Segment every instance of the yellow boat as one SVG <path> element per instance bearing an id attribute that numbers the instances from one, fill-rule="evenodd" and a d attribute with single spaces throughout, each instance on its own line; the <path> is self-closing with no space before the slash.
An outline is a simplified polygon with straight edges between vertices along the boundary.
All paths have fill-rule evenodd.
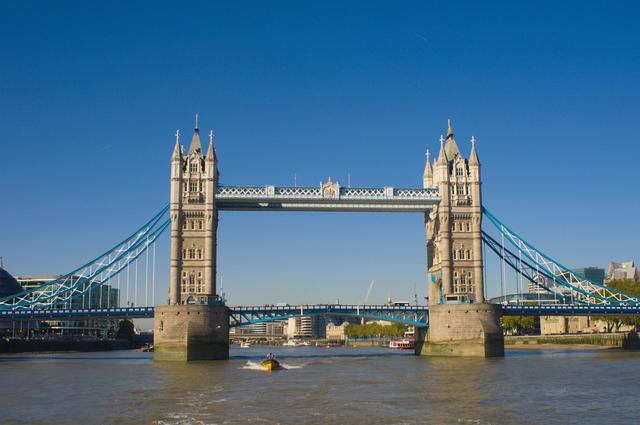
<path id="1" fill-rule="evenodd" d="M 266 359 L 261 363 L 263 367 L 266 371 L 270 371 L 281 368 L 280 367 L 280 365 L 278 361 L 272 358 L 270 359 Z"/>

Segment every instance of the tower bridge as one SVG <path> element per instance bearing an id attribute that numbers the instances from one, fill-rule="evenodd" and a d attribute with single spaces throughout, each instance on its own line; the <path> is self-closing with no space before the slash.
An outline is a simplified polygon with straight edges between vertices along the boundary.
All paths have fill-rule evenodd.
<path id="1" fill-rule="evenodd" d="M 417 326 L 416 354 L 458 356 L 502 356 L 504 347 L 500 318 L 504 314 L 550 315 L 565 314 L 637 314 L 640 309 L 640 298 L 588 280 L 537 249 L 482 206 L 481 169 L 474 136 L 467 158 L 460 153 L 450 121 L 441 139 L 438 155 L 432 162 L 428 149 L 421 187 L 344 187 L 330 178 L 314 187 L 246 186 L 222 185 L 219 180 L 218 163 L 212 131 L 206 153 L 202 148 L 196 115 L 196 124 L 188 151 L 183 148 L 178 131 L 171 159 L 170 203 L 123 241 L 71 272 L 41 286 L 0 298 L 0 320 L 14 320 L 68 317 L 154 317 L 155 359 L 163 360 L 227 359 L 229 355 L 229 327 L 312 314 L 335 314 L 384 319 Z M 219 211 L 329 211 L 418 213 L 422 218 L 426 240 L 426 282 L 428 290 L 428 306 L 307 305 L 301 306 L 227 306 L 216 289 L 217 228 Z M 569 304 L 539 305 L 498 305 L 485 303 L 484 245 L 501 261 L 501 280 L 509 267 L 520 280 L 534 283 Z M 168 227 L 171 231 L 168 305 L 150 306 L 148 298 L 155 299 L 155 242 Z M 91 292 L 115 282 L 123 291 L 127 307 L 107 301 L 105 308 L 84 308 L 84 298 L 92 299 Z M 137 287 L 139 271 L 144 283 L 144 293 Z M 483 217 L 493 227 L 483 228 Z M 130 295 L 130 276 L 135 282 Z"/>

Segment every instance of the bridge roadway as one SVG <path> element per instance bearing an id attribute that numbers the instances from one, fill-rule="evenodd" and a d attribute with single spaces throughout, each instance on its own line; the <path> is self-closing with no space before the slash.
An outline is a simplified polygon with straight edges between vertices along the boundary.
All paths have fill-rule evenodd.
<path id="1" fill-rule="evenodd" d="M 286 319 L 293 317 L 323 314 L 362 317 L 380 320 L 385 320 L 423 327 L 428 325 L 428 306 L 353 305 L 327 304 L 318 305 L 256 306 L 230 306 L 231 314 L 231 327 Z M 0 310 L 0 321 L 35 319 L 44 320 L 61 319 L 76 320 L 106 318 L 129 318 L 133 319 L 150 318 L 154 317 L 154 307 L 123 307 L 118 308 L 84 309 L 30 309 Z M 538 305 L 506 304 L 502 306 L 503 315 L 565 316 L 618 315 L 640 314 L 640 305 L 626 306 L 602 305 L 569 305 L 565 304 L 547 305 Z"/>

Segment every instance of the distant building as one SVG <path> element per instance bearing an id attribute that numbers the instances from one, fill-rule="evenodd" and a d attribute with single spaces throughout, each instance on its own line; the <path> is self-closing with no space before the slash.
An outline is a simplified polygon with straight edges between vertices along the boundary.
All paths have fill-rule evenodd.
<path id="1" fill-rule="evenodd" d="M 548 288 L 554 292 L 558 294 L 568 295 L 571 291 L 568 287 L 564 286 L 545 276 L 541 274 L 539 274 L 533 277 L 534 282 L 529 281 L 527 287 L 529 294 L 550 294 L 549 290 L 544 288 Z"/>
<path id="2" fill-rule="evenodd" d="M 0 267 L 0 298 L 10 296 L 20 292 L 24 290 L 24 289 L 16 279 L 9 273 L 4 269 Z"/>
<path id="3" fill-rule="evenodd" d="M 528 281 L 527 289 L 530 294 L 547 293 L 547 291 L 541 285 L 547 286 L 547 278 L 540 274 L 538 274 L 533 277 L 534 282 Z"/>
<path id="4" fill-rule="evenodd" d="M 616 280 L 631 280 L 636 281 L 640 280 L 640 274 L 638 270 L 633 261 L 628 261 L 619 263 L 615 262 L 611 262 L 609 265 L 605 282 Z"/>
<path id="5" fill-rule="evenodd" d="M 540 331 L 541 335 L 568 334 L 590 333 L 594 333 L 598 331 L 597 321 L 595 321 L 589 316 L 540 316 Z"/>
<path id="6" fill-rule="evenodd" d="M 258 323 L 250 324 L 242 326 L 236 328 L 236 335 L 242 334 L 243 335 L 267 335 L 267 322 L 262 323 Z"/>
<path id="7" fill-rule="evenodd" d="M 86 289 L 83 293 L 69 301 L 56 304 L 52 308 L 84 309 L 82 308 L 116 308 L 120 306 L 119 300 L 120 290 L 104 284 L 95 288 L 88 289 L 92 283 L 88 278 L 80 276 L 74 276 L 72 280 L 81 282 Z M 118 319 L 89 319 L 87 320 L 50 320 L 42 321 L 42 328 L 56 333 L 65 335 L 74 334 L 90 335 L 100 337 L 106 337 L 112 335 L 117 329 Z M 43 293 L 51 293 L 58 289 L 57 284 L 53 283 L 60 275 L 45 275 L 43 276 L 19 276 L 15 278 L 25 290 L 32 290 Z M 41 291 L 37 290 L 42 287 Z M 44 287 L 48 283 L 52 283 Z"/>
<path id="8" fill-rule="evenodd" d="M 496 297 L 489 299 L 488 302 L 494 304 L 542 304 L 546 305 L 553 304 L 561 304 L 568 301 L 564 295 L 560 296 L 544 291 L 546 292 L 528 293 L 514 293 Z"/>
<path id="9" fill-rule="evenodd" d="M 74 275 L 72 278 L 74 282 L 81 282 L 84 290 L 84 293 L 75 297 L 71 300 L 67 302 L 61 302 L 53 307 L 56 308 L 68 308 L 72 309 L 87 308 L 116 308 L 120 306 L 119 299 L 119 289 L 113 287 L 109 285 L 101 285 L 100 287 L 88 289 L 92 285 L 96 284 L 85 277 Z M 25 290 L 34 290 L 63 276 L 60 275 L 41 275 L 39 276 L 19 276 L 15 278 Z M 56 284 L 52 284 L 47 286 L 40 291 L 34 291 L 46 294 L 55 292 L 60 287 Z"/>
<path id="10" fill-rule="evenodd" d="M 326 339 L 333 341 L 344 341 L 346 338 L 345 329 L 349 322 L 343 322 L 340 326 L 330 322 L 326 326 L 325 331 Z"/>
<path id="11" fill-rule="evenodd" d="M 564 286 L 545 276 L 539 274 L 533 277 L 534 282 L 528 281 L 528 292 L 532 294 L 543 293 L 550 293 L 541 286 L 543 286 L 551 289 L 556 293 L 569 295 L 571 292 L 570 288 Z M 604 269 L 593 266 L 587 267 L 576 268 L 571 271 L 577 274 L 583 276 L 594 283 L 603 284 L 605 275 Z M 563 279 L 564 275 L 560 275 L 559 280 Z M 565 280 L 569 280 L 568 275 Z"/>
<path id="12" fill-rule="evenodd" d="M 541 335 L 567 334 L 582 334 L 607 332 L 607 326 L 606 322 L 597 317 L 589 316 L 540 316 L 540 331 Z M 634 331 L 635 325 L 622 325 L 615 331 L 624 332 Z"/>
<path id="13" fill-rule="evenodd" d="M 0 298 L 11 296 L 23 291 L 24 289 L 19 283 L 11 274 L 1 267 L 0 268 Z M 0 336 L 16 336 L 15 328 L 15 324 L 7 321 L 0 321 Z M 39 328 L 38 323 L 36 320 L 31 321 L 22 322 L 20 327 L 25 327 L 29 329 L 35 329 Z"/>
<path id="14" fill-rule="evenodd" d="M 268 322 L 266 325 L 266 332 L 268 335 L 275 336 L 284 336 L 285 321 L 276 321 L 274 322 Z"/>
<path id="15" fill-rule="evenodd" d="M 598 267 L 593 266 L 591 267 L 586 267 L 573 269 L 574 272 L 585 277 L 589 280 L 595 283 L 599 284 L 603 284 L 605 279 L 605 270 Z"/>
<path id="16" fill-rule="evenodd" d="M 287 325 L 286 336 L 291 339 L 296 338 L 325 338 L 325 332 L 326 320 L 324 316 L 303 316 L 301 317 L 288 318 Z"/>

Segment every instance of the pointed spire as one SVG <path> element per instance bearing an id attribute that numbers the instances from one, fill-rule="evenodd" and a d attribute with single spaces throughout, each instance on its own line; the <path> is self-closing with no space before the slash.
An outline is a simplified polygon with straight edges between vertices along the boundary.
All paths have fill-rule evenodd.
<path id="1" fill-rule="evenodd" d="M 447 135 L 445 141 L 445 150 L 448 160 L 453 160 L 457 155 L 461 155 L 459 149 L 455 140 L 454 135 L 452 128 L 451 119 L 448 119 Z"/>
<path id="2" fill-rule="evenodd" d="M 447 156 L 445 150 L 445 145 L 444 147 L 445 140 L 442 134 L 440 137 L 440 149 L 437 164 L 447 164 L 448 162 Z"/>
<path id="3" fill-rule="evenodd" d="M 211 128 L 209 135 L 209 144 L 206 156 L 207 161 L 213 161 L 216 159 L 216 155 L 214 143 L 214 134 L 212 129 Z"/>
<path id="4" fill-rule="evenodd" d="M 431 163 L 430 158 L 430 153 L 429 149 L 427 149 L 426 154 L 426 161 L 424 173 L 424 177 L 432 177 L 433 174 L 432 171 Z"/>
<path id="5" fill-rule="evenodd" d="M 475 136 L 472 136 L 471 141 L 472 146 L 471 151 L 469 157 L 469 165 L 480 165 L 477 153 L 476 146 L 476 140 Z"/>
<path id="6" fill-rule="evenodd" d="M 176 141 L 172 156 L 173 159 L 182 157 L 182 152 L 180 144 L 180 134 L 179 130 L 176 130 L 176 135 L 175 133 Z"/>
<path id="7" fill-rule="evenodd" d="M 189 154 L 190 156 L 193 152 L 197 152 L 202 153 L 202 148 L 200 142 L 199 136 L 198 121 L 198 114 L 196 113 L 195 123 L 194 134 L 192 138 L 191 145 L 189 149 Z"/>
<path id="8" fill-rule="evenodd" d="M 423 177 L 423 186 L 424 188 L 431 187 L 433 184 L 433 170 L 431 164 L 430 157 L 430 153 L 428 149 L 427 148 L 426 155 L 426 162 Z"/>

